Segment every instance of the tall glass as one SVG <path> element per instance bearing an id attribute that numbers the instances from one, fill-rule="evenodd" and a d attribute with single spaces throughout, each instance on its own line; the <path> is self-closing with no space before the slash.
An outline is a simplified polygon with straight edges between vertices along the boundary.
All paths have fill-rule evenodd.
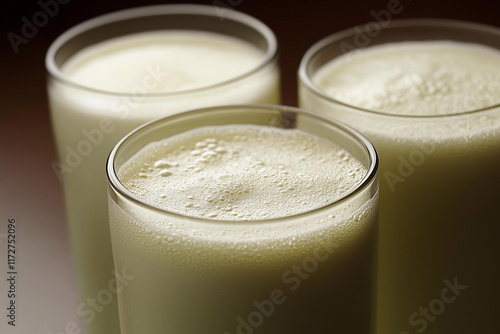
<path id="1" fill-rule="evenodd" d="M 304 56 L 299 70 L 300 84 L 299 90 L 300 106 L 345 122 L 366 135 L 374 144 L 380 154 L 380 221 L 378 259 L 378 308 L 377 325 L 378 333 L 457 333 L 492 333 L 498 329 L 496 317 L 500 308 L 494 301 L 500 299 L 500 291 L 495 288 L 500 266 L 495 264 L 500 253 L 498 207 L 500 200 L 500 112 L 498 82 L 484 82 L 482 88 L 497 94 L 496 104 L 486 108 L 455 113 L 451 104 L 443 115 L 418 116 L 393 114 L 359 108 L 346 101 L 338 101 L 319 88 L 314 79 L 319 70 L 330 61 L 338 57 L 348 57 L 358 49 L 346 47 L 361 39 L 359 34 L 365 32 L 363 47 L 408 41 L 451 41 L 477 43 L 500 50 L 500 29 L 470 23 L 442 20 L 402 20 L 393 22 L 378 31 L 369 31 L 359 27 L 334 34 L 312 46 Z M 459 101 L 465 105 L 471 101 Z"/>
<path id="2" fill-rule="evenodd" d="M 365 138 L 341 124 L 296 108 L 280 106 L 246 106 L 242 105 L 195 110 L 148 123 L 129 134 L 114 148 L 109 158 L 107 168 L 109 183 L 109 210 L 114 259 L 117 268 L 125 268 L 128 275 L 135 277 L 118 297 L 122 333 L 175 333 L 179 334 L 200 333 L 213 334 L 236 333 L 369 333 L 371 324 L 374 249 L 376 233 L 378 191 L 376 152 Z M 237 124 L 292 129 L 298 129 L 335 143 L 360 161 L 367 171 L 353 190 L 335 202 L 311 211 L 275 219 L 246 221 L 229 221 L 194 218 L 158 208 L 136 196 L 122 184 L 118 172 L 122 165 L 146 145 L 199 127 Z M 297 150 L 297 160 L 304 153 Z"/>
<path id="3" fill-rule="evenodd" d="M 48 91 L 54 136 L 60 160 L 53 163 L 53 167 L 64 188 L 67 214 L 72 240 L 82 302 L 77 311 L 87 325 L 88 333 L 119 333 L 116 297 L 116 282 L 121 282 L 113 273 L 113 263 L 107 215 L 105 163 L 108 154 L 121 137 L 134 128 L 150 120 L 193 108 L 238 102 L 247 103 L 276 103 L 280 101 L 277 59 L 277 43 L 274 35 L 267 26 L 250 16 L 234 11 L 218 12 L 219 7 L 196 5 L 161 5 L 121 11 L 93 19 L 76 26 L 63 34 L 54 42 L 48 51 L 46 59 L 48 74 Z M 124 38 L 139 33 L 173 31 L 179 30 L 216 33 L 248 43 L 262 52 L 262 57 L 252 69 L 230 79 L 194 89 L 159 93 L 148 90 L 160 82 L 172 79 L 151 63 L 143 78 L 139 78 L 129 91 L 115 91 L 83 85 L 67 76 L 62 69 L 72 56 L 97 44 L 117 37 Z M 128 80 L 121 76 L 115 80 Z"/>

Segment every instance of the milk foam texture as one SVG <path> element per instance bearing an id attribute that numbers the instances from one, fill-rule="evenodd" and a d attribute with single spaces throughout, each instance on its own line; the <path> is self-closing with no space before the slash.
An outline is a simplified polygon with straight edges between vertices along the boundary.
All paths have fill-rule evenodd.
<path id="1" fill-rule="evenodd" d="M 326 93 L 336 99 L 350 105 L 376 111 L 407 115 L 438 115 L 458 113 L 480 109 L 500 103 L 500 52 L 488 47 L 474 44 L 444 41 L 434 42 L 411 42 L 391 43 L 381 46 L 376 46 L 361 50 L 333 60 L 318 71 L 314 78 L 315 83 Z"/>
<path id="2" fill-rule="evenodd" d="M 120 179 L 127 189 L 146 202 L 160 208 L 188 216 L 220 220 L 260 220 L 289 216 L 309 211 L 330 204 L 354 189 L 366 175 L 366 168 L 347 152 L 328 140 L 311 135 L 296 129 L 282 129 L 249 125 L 232 125 L 199 128 L 146 146 L 121 167 L 118 173 Z"/>
<path id="3" fill-rule="evenodd" d="M 72 81 L 84 86 L 116 93 L 130 92 L 137 88 L 138 83 L 142 83 L 141 88 L 137 93 L 157 93 L 176 92 L 201 88 L 224 82 L 245 74 L 256 68 L 263 58 L 263 52 L 254 46 L 239 39 L 210 32 L 174 30 L 175 31 L 160 31 L 134 34 L 112 39 L 87 48 L 71 58 L 64 64 L 63 73 Z M 161 84 L 144 82 L 146 76 L 154 76 L 152 72 L 161 77 Z"/>

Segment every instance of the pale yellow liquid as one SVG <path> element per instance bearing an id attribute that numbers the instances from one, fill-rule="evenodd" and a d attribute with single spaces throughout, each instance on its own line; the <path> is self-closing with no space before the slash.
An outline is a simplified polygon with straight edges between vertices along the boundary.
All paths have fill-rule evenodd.
<path id="1" fill-rule="evenodd" d="M 379 154 L 381 183 L 378 276 L 378 304 L 377 333 L 492 333 L 498 330 L 496 315 L 500 310 L 493 300 L 500 298 L 500 293 L 493 287 L 500 272 L 500 267 L 496 265 L 500 249 L 497 239 L 500 230 L 497 210 L 500 197 L 497 187 L 500 183 L 500 111 L 496 108 L 454 117 L 410 119 L 396 115 L 444 115 L 488 107 L 500 103 L 500 52 L 479 46 L 448 42 L 430 43 L 403 43 L 365 49 L 325 65 L 313 79 L 323 91 L 345 103 L 394 115 L 383 116 L 368 112 L 361 112 L 336 104 L 328 103 L 301 86 L 300 97 L 302 107 L 328 115 L 347 123 L 364 133 L 374 144 Z M 455 279 L 461 289 L 455 295 L 444 281 L 453 283 Z M 454 296 L 453 302 L 444 302 Z"/>
<path id="2" fill-rule="evenodd" d="M 95 298 L 102 289 L 108 289 L 113 266 L 107 210 L 105 165 L 106 159 L 113 146 L 129 131 L 150 120 L 190 109 L 213 105 L 243 103 L 279 103 L 279 82 L 277 65 L 272 62 L 254 73 L 247 75 L 260 65 L 264 56 L 262 51 L 244 42 L 225 36 L 199 32 L 176 31 L 137 34 L 106 42 L 81 51 L 72 57 L 63 69 L 68 80 L 92 89 L 78 88 L 55 81 L 49 83 L 49 93 L 52 121 L 60 162 L 65 167 L 59 174 L 62 178 L 82 301 L 86 303 L 86 298 Z M 92 307 L 85 306 L 78 312 L 89 333 L 101 333 L 106 334 L 119 333 L 116 297 L 113 293 L 113 301 L 102 306 L 102 310 L 92 312 Z M 233 83 L 217 87 L 217 84 L 246 75 Z M 114 94 L 105 94 L 91 89 L 103 90 Z"/>
<path id="3" fill-rule="evenodd" d="M 149 204 L 181 215 L 158 213 L 132 203 L 110 200 L 110 221 L 115 263 L 135 277 L 119 297 L 122 333 L 203 333 L 207 334 L 244 333 L 368 333 L 370 329 L 373 244 L 375 235 L 377 197 L 346 203 L 335 208 L 297 216 L 302 213 L 320 208 L 352 191 L 366 174 L 366 169 L 351 155 L 330 142 L 297 130 L 281 130 L 260 126 L 224 126 L 200 128 L 147 146 L 119 169 L 119 179 L 132 193 Z M 209 219 L 204 221 L 192 220 L 189 216 Z M 289 217 L 285 220 L 258 220 Z"/>

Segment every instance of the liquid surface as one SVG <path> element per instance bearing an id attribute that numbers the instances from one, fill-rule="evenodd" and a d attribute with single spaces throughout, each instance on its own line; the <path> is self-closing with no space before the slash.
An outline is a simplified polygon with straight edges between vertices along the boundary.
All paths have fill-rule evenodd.
<path id="1" fill-rule="evenodd" d="M 131 192 L 148 203 L 166 210 L 194 217 L 222 220 L 256 220 L 276 218 L 302 213 L 324 206 L 335 201 L 354 189 L 366 175 L 366 169 L 347 152 L 329 141 L 298 130 L 285 130 L 262 126 L 240 125 L 198 128 L 147 146 L 121 167 L 118 174 L 121 181 Z"/>
<path id="2" fill-rule="evenodd" d="M 63 73 L 72 81 L 84 86 L 109 92 L 130 93 L 142 96 L 146 93 L 162 93 L 188 90 L 200 88 L 224 82 L 245 74 L 257 67 L 262 62 L 263 52 L 252 45 L 235 38 L 214 33 L 187 31 L 163 31 L 160 32 L 139 33 L 109 40 L 83 50 L 71 58 L 63 67 Z"/>
<path id="3" fill-rule="evenodd" d="M 478 45 L 446 41 L 437 42 L 404 42 L 372 47 L 333 60 L 318 71 L 313 80 L 324 92 L 338 100 L 357 107 L 389 113 L 415 115 L 430 115 L 451 114 L 480 109 L 500 103 L 500 52 L 488 47 Z"/>

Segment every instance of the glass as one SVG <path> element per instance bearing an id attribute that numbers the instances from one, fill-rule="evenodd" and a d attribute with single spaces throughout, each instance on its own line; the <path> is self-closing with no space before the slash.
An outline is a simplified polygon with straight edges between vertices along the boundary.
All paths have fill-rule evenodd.
<path id="1" fill-rule="evenodd" d="M 369 138 L 375 146 L 380 156 L 380 221 L 378 257 L 378 302 L 377 333 L 410 333 L 414 331 L 432 333 L 494 332 L 498 327 L 495 316 L 500 310 L 492 301 L 500 298 L 500 292 L 494 288 L 500 272 L 500 266 L 492 265 L 500 254 L 498 213 L 500 174 L 500 99 L 498 93 L 498 77 L 480 87 L 496 95 L 496 104 L 486 108 L 453 113 L 451 104 L 449 114 L 424 116 L 398 115 L 351 106 L 348 101 L 339 101 L 325 94 L 314 81 L 315 74 L 330 61 L 356 51 L 355 42 L 363 40 L 363 47 L 410 41 L 453 41 L 482 44 L 500 51 L 500 29 L 477 24 L 450 20 L 419 19 L 415 20 L 396 20 L 378 30 L 365 30 L 368 25 L 346 30 L 332 35 L 318 42 L 307 51 L 300 65 L 299 106 L 329 116 L 352 126 Z"/>
<path id="2" fill-rule="evenodd" d="M 134 277 L 118 296 L 122 334 L 133 333 L 204 333 L 208 334 L 239 333 L 369 333 L 371 324 L 374 254 L 377 220 L 378 183 L 377 176 L 377 155 L 371 144 L 360 134 L 339 123 L 296 108 L 266 105 L 255 106 L 244 105 L 210 108 L 182 113 L 149 123 L 135 130 L 119 142 L 110 155 L 107 166 L 109 182 L 109 214 L 115 267 Z M 199 127 L 236 124 L 249 124 L 270 127 L 297 129 L 332 141 L 358 159 L 367 170 L 361 182 L 350 192 L 335 202 L 311 211 L 276 219 L 245 221 L 207 220 L 185 216 L 164 210 L 147 203 L 130 192 L 122 183 L 117 173 L 121 166 L 146 145 Z"/>
<path id="3" fill-rule="evenodd" d="M 279 74 L 277 62 L 277 42 L 271 30 L 261 22 L 247 15 L 234 11 L 225 11 L 222 17 L 217 6 L 189 5 L 162 5 L 125 10 L 98 17 L 73 27 L 54 41 L 47 53 L 48 89 L 53 131 L 60 161 L 53 162 L 53 167 L 64 188 L 66 207 L 83 306 L 78 312 L 87 327 L 88 333 L 119 333 L 118 319 L 111 247 L 107 216 L 105 162 L 110 151 L 123 135 L 140 125 L 153 119 L 194 108 L 233 103 L 237 101 L 244 103 L 280 103 Z M 185 30 L 217 33 L 247 42 L 262 51 L 262 58 L 256 66 L 243 74 L 225 81 L 199 88 L 168 93 L 154 93 L 147 89 L 161 74 L 155 73 L 156 67 L 151 63 L 153 72 L 149 72 L 149 81 L 139 79 L 130 91 L 113 92 L 79 84 L 66 76 L 62 69 L 71 57 L 80 51 L 110 39 L 144 32 L 173 31 Z M 96 300 L 97 306 L 88 305 L 88 298 Z"/>

